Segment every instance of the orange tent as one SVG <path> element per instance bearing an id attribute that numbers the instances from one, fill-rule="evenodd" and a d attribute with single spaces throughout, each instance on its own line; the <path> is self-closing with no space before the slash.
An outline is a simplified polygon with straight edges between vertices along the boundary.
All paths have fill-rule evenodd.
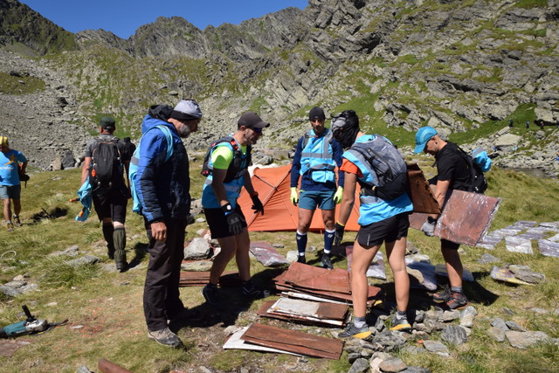
<path id="1" fill-rule="evenodd" d="M 244 188 L 239 197 L 238 202 L 246 218 L 249 231 L 295 231 L 297 227 L 298 217 L 298 208 L 291 203 L 290 198 L 290 175 L 291 165 L 271 168 L 255 168 L 254 173 L 251 179 L 254 188 L 258 193 L 260 199 L 264 206 L 264 215 L 260 214 L 255 214 L 251 208 L 252 202 L 250 197 Z M 351 214 L 346 226 L 346 231 L 359 231 L 359 225 L 357 224 L 359 199 L 356 192 L 356 200 Z M 312 231 L 324 231 L 324 225 L 320 210 L 316 210 L 314 214 L 310 229 Z M 338 218 L 339 209 L 335 212 Z"/>

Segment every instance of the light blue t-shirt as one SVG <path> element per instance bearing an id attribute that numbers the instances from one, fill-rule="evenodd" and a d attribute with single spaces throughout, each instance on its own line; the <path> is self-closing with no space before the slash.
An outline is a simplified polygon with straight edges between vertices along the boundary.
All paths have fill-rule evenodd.
<path id="1" fill-rule="evenodd" d="M 26 158 L 21 152 L 12 149 L 5 153 L 0 151 L 0 185 L 5 185 L 10 186 L 19 185 L 20 183 L 18 171 L 19 167 L 19 163 L 23 163 L 28 162 Z"/>

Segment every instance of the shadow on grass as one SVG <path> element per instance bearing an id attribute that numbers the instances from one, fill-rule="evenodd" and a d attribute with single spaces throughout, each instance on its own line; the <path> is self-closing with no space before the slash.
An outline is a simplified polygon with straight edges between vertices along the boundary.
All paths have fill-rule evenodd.
<path id="1" fill-rule="evenodd" d="M 193 308 L 189 308 L 185 313 L 181 320 L 173 322 L 169 327 L 173 330 L 178 330 L 185 327 L 209 327 L 221 324 L 222 328 L 235 324 L 240 314 L 250 308 L 255 299 L 244 296 L 240 286 L 219 287 L 218 293 L 220 298 L 219 304 L 214 306 L 204 303 Z M 284 271 L 284 268 L 276 268 L 272 269 L 267 269 L 253 275 L 251 280 L 257 288 L 266 291 L 270 294 L 275 293 L 275 287 L 272 279 Z"/>
<path id="2" fill-rule="evenodd" d="M 68 210 L 69 209 L 65 208 L 56 207 L 48 211 L 42 207 L 41 212 L 36 213 L 31 216 L 32 223 L 30 224 L 36 224 L 46 219 L 54 219 L 65 216 L 68 214 Z"/>
<path id="3" fill-rule="evenodd" d="M 135 253 L 135 255 L 133 259 L 128 263 L 128 267 L 131 268 L 135 267 L 141 263 L 143 259 L 146 255 L 148 251 L 148 245 L 144 243 L 136 243 L 133 248 Z"/>

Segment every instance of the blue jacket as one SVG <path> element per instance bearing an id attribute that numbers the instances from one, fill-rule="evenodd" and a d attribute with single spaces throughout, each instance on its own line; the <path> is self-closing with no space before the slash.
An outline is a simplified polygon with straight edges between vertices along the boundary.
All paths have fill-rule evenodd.
<path id="1" fill-rule="evenodd" d="M 190 210 L 191 200 L 190 195 L 189 162 L 185 147 L 174 126 L 168 122 L 145 115 L 142 125 L 143 136 L 140 147 L 140 156 L 135 185 L 137 194 L 142 206 L 142 213 L 149 223 L 177 218 L 186 218 Z M 147 130 L 158 125 L 164 125 L 170 129 L 173 139 L 173 153 L 169 159 L 165 161 L 167 153 L 167 141 L 163 132 L 159 129 Z"/>
<path id="2" fill-rule="evenodd" d="M 337 141 L 332 139 L 331 134 L 329 129 L 325 129 L 321 137 L 317 137 L 312 129 L 307 134 L 299 139 L 292 164 L 291 173 L 291 182 L 289 186 L 294 187 L 298 186 L 299 178 L 301 175 L 301 184 L 300 189 L 307 191 L 332 191 L 336 189 L 336 183 L 333 169 L 336 165 L 340 168 L 342 161 L 342 156 L 343 150 L 341 146 Z M 320 182 L 313 180 L 313 171 L 309 168 L 317 164 L 322 163 L 329 165 L 321 168 L 323 170 L 331 170 L 329 171 L 317 171 L 322 174 L 331 173 L 332 181 Z M 329 141 L 328 148 L 328 152 L 321 155 L 327 158 L 322 158 L 318 156 L 309 157 L 310 153 L 317 154 L 322 153 L 325 141 Z M 344 172 L 338 172 L 338 185 L 343 187 L 344 179 Z M 303 149 L 303 144 L 307 138 L 305 149 Z"/>

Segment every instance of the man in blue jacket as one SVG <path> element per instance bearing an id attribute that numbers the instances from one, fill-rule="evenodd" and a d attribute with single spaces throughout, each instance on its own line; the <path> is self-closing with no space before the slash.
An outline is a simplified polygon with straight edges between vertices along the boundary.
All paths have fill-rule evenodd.
<path id="1" fill-rule="evenodd" d="M 323 221 L 325 226 L 324 239 L 324 252 L 321 258 L 321 263 L 324 268 L 333 269 L 330 257 L 335 233 L 335 204 L 340 203 L 343 193 L 344 173 L 339 171 L 337 184 L 334 169 L 341 166 L 343 149 L 339 143 L 332 138 L 332 132 L 325 125 L 325 115 L 323 109 L 319 107 L 315 107 L 309 111 L 309 119 L 312 129 L 299 139 L 291 167 L 291 201 L 294 205 L 298 205 L 298 224 L 296 234 L 296 238 L 298 253 L 298 262 L 306 263 L 305 253 L 307 242 L 307 234 L 316 208 L 321 208 Z M 296 190 L 301 177 L 300 193 Z"/>
<path id="2" fill-rule="evenodd" d="M 173 110 L 170 106 L 152 106 L 143 121 L 138 163 L 138 169 L 134 177 L 135 190 L 141 204 L 147 232 L 152 244 L 149 249 L 150 258 L 146 276 L 144 291 L 144 311 L 148 329 L 148 337 L 161 344 L 173 347 L 182 347 L 182 341 L 168 328 L 168 320 L 173 321 L 184 315 L 185 309 L 179 295 L 180 266 L 184 256 L 184 248 L 185 230 L 191 202 L 190 194 L 189 161 L 182 139 L 188 137 L 190 133 L 196 131 L 202 117 L 202 113 L 196 101 L 189 99 L 180 101 Z M 169 157 L 166 132 L 172 135 L 172 153 Z"/>

